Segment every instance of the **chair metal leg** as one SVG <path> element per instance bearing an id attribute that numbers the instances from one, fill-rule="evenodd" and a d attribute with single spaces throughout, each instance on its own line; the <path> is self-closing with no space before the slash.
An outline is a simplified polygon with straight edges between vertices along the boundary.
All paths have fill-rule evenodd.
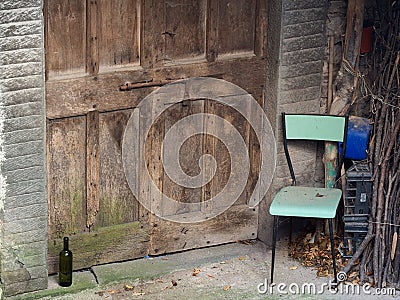
<path id="1" fill-rule="evenodd" d="M 334 283 L 337 284 L 337 276 L 336 263 L 335 252 L 334 245 L 333 228 L 332 223 L 332 219 L 330 219 L 328 220 L 329 226 L 329 230 L 331 246 L 332 258 L 333 267 L 334 275 Z"/>
<path id="2" fill-rule="evenodd" d="M 274 268 L 275 262 L 275 255 L 276 245 L 277 235 L 279 220 L 279 216 L 274 216 L 274 220 L 273 237 L 273 243 L 272 254 L 271 271 L 271 283 L 273 283 Z"/>

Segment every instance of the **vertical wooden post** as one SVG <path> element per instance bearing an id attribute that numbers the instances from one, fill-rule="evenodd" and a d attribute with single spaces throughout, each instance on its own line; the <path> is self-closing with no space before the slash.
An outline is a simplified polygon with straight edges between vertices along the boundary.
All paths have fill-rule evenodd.
<path id="1" fill-rule="evenodd" d="M 97 110 L 91 111 L 87 114 L 87 126 L 86 165 L 86 180 L 87 188 L 86 207 L 87 211 L 86 226 L 90 229 L 94 225 L 96 216 L 99 210 L 99 200 L 98 196 L 99 180 L 99 114 Z"/>

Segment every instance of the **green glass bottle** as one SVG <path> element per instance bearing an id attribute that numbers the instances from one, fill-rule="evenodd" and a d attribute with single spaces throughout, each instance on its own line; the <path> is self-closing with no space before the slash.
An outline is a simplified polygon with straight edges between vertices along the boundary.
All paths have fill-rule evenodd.
<path id="1" fill-rule="evenodd" d="M 68 243 L 69 241 L 68 237 L 64 237 L 63 244 L 63 250 L 60 252 L 59 257 L 59 285 L 63 287 L 67 287 L 71 285 L 72 283 L 72 260 L 73 256 L 71 250 L 70 252 Z"/>

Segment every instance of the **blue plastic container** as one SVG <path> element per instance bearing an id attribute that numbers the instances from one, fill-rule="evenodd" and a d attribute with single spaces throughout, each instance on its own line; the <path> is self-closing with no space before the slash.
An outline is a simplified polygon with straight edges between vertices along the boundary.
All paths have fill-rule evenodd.
<path id="1" fill-rule="evenodd" d="M 372 127 L 368 119 L 354 116 L 350 116 L 348 124 L 347 141 L 345 156 L 344 157 L 348 159 L 357 160 L 362 160 L 367 158 L 367 151 L 369 138 Z M 339 143 L 339 147 L 340 155 L 342 152 L 342 143 Z"/>

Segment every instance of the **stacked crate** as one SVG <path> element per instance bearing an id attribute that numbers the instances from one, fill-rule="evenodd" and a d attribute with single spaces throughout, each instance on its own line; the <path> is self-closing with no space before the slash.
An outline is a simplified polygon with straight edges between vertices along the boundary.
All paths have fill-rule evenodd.
<path id="1" fill-rule="evenodd" d="M 344 216 L 343 214 L 344 228 L 343 257 L 349 258 L 356 252 L 357 248 L 361 243 L 365 237 L 368 230 L 368 224 L 369 204 L 371 199 L 372 183 L 372 174 L 368 164 L 364 161 L 355 162 L 346 172 L 346 188 L 344 200 Z"/>

